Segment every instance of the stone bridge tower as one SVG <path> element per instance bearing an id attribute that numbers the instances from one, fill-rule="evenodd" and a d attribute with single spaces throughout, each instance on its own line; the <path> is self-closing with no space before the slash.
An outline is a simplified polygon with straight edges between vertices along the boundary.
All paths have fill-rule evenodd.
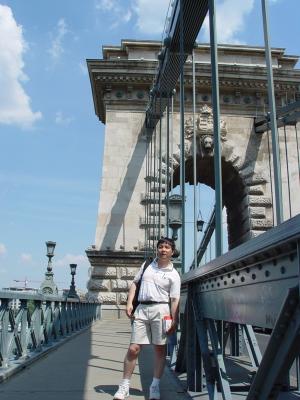
<path id="1" fill-rule="evenodd" d="M 145 113 L 157 65 L 157 56 L 160 50 L 160 42 L 123 40 L 120 46 L 103 46 L 103 59 L 87 60 L 96 116 L 105 126 L 105 138 L 100 198 L 95 243 L 86 251 L 91 264 L 89 285 L 89 295 L 102 301 L 104 312 L 119 312 L 124 306 L 131 281 L 143 259 L 145 240 L 145 232 L 142 220 L 145 215 L 145 165 L 147 149 L 146 132 L 144 125 Z M 220 106 L 222 117 L 222 151 L 223 195 L 228 217 L 229 248 L 232 248 L 263 232 L 273 226 L 272 193 L 268 133 L 255 133 L 254 122 L 256 117 L 265 115 L 267 107 L 267 81 L 264 54 L 264 49 L 259 47 L 220 45 L 219 50 Z M 210 49 L 208 45 L 198 45 L 195 51 L 196 69 L 196 95 L 198 152 L 197 159 L 198 181 L 214 187 L 212 154 L 213 150 L 212 131 L 210 60 Z M 299 57 L 285 55 L 284 49 L 276 48 L 272 50 L 276 101 L 279 107 L 299 99 L 300 89 L 300 71 L 294 68 Z M 190 118 L 192 110 L 192 66 L 188 59 L 185 68 L 186 152 L 186 181 L 193 184 L 190 127 Z M 291 189 L 292 196 L 296 198 L 299 192 L 299 170 L 294 127 L 286 127 L 289 150 Z M 178 163 L 179 157 L 179 95 L 174 96 L 173 133 L 175 148 L 172 158 L 174 183 L 179 183 Z M 283 158 L 282 172 L 285 216 L 289 218 L 286 195 L 287 175 Z M 294 202 L 293 215 L 299 212 L 300 206 Z M 280 135 L 280 145 L 284 154 L 282 134 Z"/>

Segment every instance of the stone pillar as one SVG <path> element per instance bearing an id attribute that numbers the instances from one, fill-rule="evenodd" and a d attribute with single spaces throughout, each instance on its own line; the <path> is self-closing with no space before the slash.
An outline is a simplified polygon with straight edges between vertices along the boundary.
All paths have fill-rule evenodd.
<path id="1" fill-rule="evenodd" d="M 146 177 L 147 132 L 144 125 L 149 96 L 157 69 L 157 55 L 161 47 L 161 42 L 123 40 L 120 46 L 108 46 L 103 48 L 103 59 L 87 60 L 96 114 L 105 125 L 105 138 L 101 188 L 95 243 L 87 252 L 91 265 L 88 287 L 90 297 L 99 298 L 106 310 L 110 309 L 117 317 L 120 309 L 124 306 L 130 281 L 142 262 L 145 243 L 145 204 L 150 201 L 145 195 L 146 186 L 145 177 L 150 183 L 151 201 L 158 192 L 153 175 Z M 226 138 L 222 137 L 222 167 L 224 204 L 227 208 L 229 248 L 233 248 L 273 227 L 273 204 L 271 185 L 272 167 L 269 161 L 267 133 L 257 134 L 254 128 L 255 118 L 265 116 L 268 101 L 264 48 L 226 45 L 219 47 L 220 105 L 224 131 L 226 126 Z M 298 57 L 285 55 L 283 49 L 272 49 L 277 107 L 285 105 L 284 99 L 289 98 L 290 94 L 299 94 L 300 74 L 295 68 Z M 207 109 L 197 125 L 198 139 L 197 181 L 214 188 L 213 159 L 210 149 L 212 145 L 212 115 Z M 282 129 L 279 134 L 282 166 L 284 209 L 285 218 L 289 218 L 287 187 L 290 177 L 291 195 L 296 201 L 300 189 L 298 175 L 298 166 L 294 127 L 287 130 L 288 159 L 293 162 L 288 176 L 285 159 L 285 147 Z M 202 44 L 195 48 L 196 69 L 197 115 L 203 113 L 203 107 L 209 107 L 211 102 L 211 84 L 210 47 Z M 191 142 L 191 129 L 188 125 L 192 115 L 192 65 L 188 61 L 185 66 L 185 95 L 186 141 L 184 150 L 186 163 L 186 182 L 193 184 Z M 179 165 L 180 157 L 179 134 L 179 94 L 178 89 L 174 99 L 173 132 L 173 153 L 169 155 L 172 160 L 174 184 L 179 184 Z M 150 221 L 157 212 L 155 201 L 149 208 Z M 291 214 L 295 215 L 300 209 L 300 202 L 294 201 Z M 166 157 L 163 158 L 162 174 L 166 169 Z"/>
<path id="2" fill-rule="evenodd" d="M 90 247 L 86 252 L 91 264 L 91 278 L 88 283 L 89 299 L 96 299 L 102 303 L 102 314 L 104 318 L 122 318 L 127 317 L 124 312 L 127 299 L 128 290 L 134 277 L 138 271 L 144 259 L 142 252 L 108 251 L 99 251 Z"/>
<path id="3" fill-rule="evenodd" d="M 145 130 L 143 126 L 144 118 L 144 113 L 123 111 L 108 110 L 106 114 L 105 139 L 102 173 L 101 189 L 95 242 L 96 248 L 103 251 L 118 251 L 123 250 L 131 252 L 142 248 L 144 241 L 144 232 L 139 225 L 140 218 L 144 217 L 145 211 L 141 203 L 141 194 L 145 192 L 145 162 L 147 147 L 147 143 L 145 139 Z"/>

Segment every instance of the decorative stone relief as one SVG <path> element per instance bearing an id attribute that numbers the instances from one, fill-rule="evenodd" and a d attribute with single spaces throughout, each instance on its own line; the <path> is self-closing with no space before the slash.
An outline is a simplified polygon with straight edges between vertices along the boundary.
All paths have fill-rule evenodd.
<path id="1" fill-rule="evenodd" d="M 93 279 L 88 282 L 88 289 L 90 290 L 109 291 L 110 289 L 110 281 L 108 280 Z"/>
<path id="2" fill-rule="evenodd" d="M 272 204 L 271 200 L 269 197 L 265 196 L 258 196 L 250 195 L 249 198 L 249 204 L 253 206 L 257 205 L 258 206 L 269 206 L 269 208 Z"/>
<path id="3" fill-rule="evenodd" d="M 127 293 L 119 293 L 119 304 L 126 304 L 127 302 Z"/>
<path id="4" fill-rule="evenodd" d="M 222 156 L 225 160 L 229 160 L 232 157 L 236 157 L 236 158 L 240 157 L 238 156 L 234 153 L 234 149 L 233 146 L 232 146 L 227 143 L 226 145 L 224 144 L 222 148 Z"/>
<path id="5" fill-rule="evenodd" d="M 257 185 L 250 187 L 249 192 L 250 194 L 255 195 L 262 195 L 264 194 L 264 190 L 262 186 L 260 185 Z"/>
<path id="6" fill-rule="evenodd" d="M 214 145 L 213 132 L 213 115 L 212 108 L 205 104 L 200 109 L 200 111 L 196 120 L 196 129 L 197 151 L 202 157 L 207 156 L 213 156 Z M 194 129 L 192 116 L 185 121 L 185 136 L 187 140 L 188 146 L 188 155 L 192 154 L 191 153 L 193 136 Z M 227 129 L 225 121 L 221 120 L 220 123 L 220 133 L 222 142 L 226 141 Z"/>
<path id="7" fill-rule="evenodd" d="M 265 230 L 269 229 L 273 227 L 273 225 L 272 221 L 264 219 L 252 219 L 251 222 L 251 229 L 256 230 Z"/>
<path id="8" fill-rule="evenodd" d="M 232 164 L 237 163 L 240 158 L 240 156 L 234 153 L 228 158 L 227 157 L 227 161 L 231 163 Z"/>
<path id="9" fill-rule="evenodd" d="M 266 214 L 266 210 L 265 207 L 249 207 L 249 213 L 251 218 L 265 218 Z"/>
<path id="10" fill-rule="evenodd" d="M 122 267 L 120 270 L 120 277 L 123 279 L 133 279 L 134 277 L 137 273 L 139 269 L 138 268 L 134 268 Z"/>
<path id="11" fill-rule="evenodd" d="M 117 279 L 119 280 L 111 280 L 111 284 L 113 292 L 114 291 L 121 291 L 128 290 L 130 286 L 131 282 L 127 280 L 123 280 Z"/>
<path id="12" fill-rule="evenodd" d="M 213 156 L 214 151 L 213 134 L 213 117 L 212 108 L 206 104 L 201 107 L 196 120 L 195 126 L 196 130 L 197 153 L 202 157 Z M 186 159 L 192 156 L 193 145 L 192 147 L 194 127 L 192 116 L 185 121 L 185 132 L 184 155 L 185 159 Z M 173 169 L 179 166 L 180 160 L 180 145 L 177 144 L 177 150 L 172 154 L 169 165 L 173 165 Z M 227 140 L 227 129 L 225 121 L 221 120 L 220 123 L 220 127 L 221 141 L 224 142 Z M 163 157 L 164 163 L 166 163 L 167 157 L 165 153 L 162 157 Z M 164 168 L 163 173 L 166 173 L 166 168 Z"/>
<path id="13" fill-rule="evenodd" d="M 262 183 L 266 183 L 267 181 L 266 177 L 262 174 L 254 174 L 253 176 L 249 177 L 244 180 L 247 186 L 252 186 L 257 185 Z"/>
<path id="14" fill-rule="evenodd" d="M 99 293 L 98 298 L 99 301 L 104 304 L 116 304 L 117 300 L 117 294 L 115 293 Z"/>
<path id="15" fill-rule="evenodd" d="M 244 161 L 241 157 L 237 157 L 232 163 L 232 164 L 236 170 L 238 170 L 242 175 L 242 170 L 245 168 Z"/>

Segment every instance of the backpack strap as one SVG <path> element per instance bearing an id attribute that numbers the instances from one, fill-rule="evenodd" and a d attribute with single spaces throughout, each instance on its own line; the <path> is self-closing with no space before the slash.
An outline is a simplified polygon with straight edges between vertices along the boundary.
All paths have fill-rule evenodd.
<path id="1" fill-rule="evenodd" d="M 148 257 L 145 262 L 141 276 L 139 282 L 141 282 L 143 275 L 145 271 L 151 263 L 152 263 L 153 259 L 152 257 Z"/>

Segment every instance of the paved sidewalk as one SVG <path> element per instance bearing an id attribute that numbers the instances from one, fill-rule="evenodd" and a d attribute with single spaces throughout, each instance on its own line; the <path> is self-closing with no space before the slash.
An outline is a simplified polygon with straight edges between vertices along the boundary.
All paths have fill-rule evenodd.
<path id="1" fill-rule="evenodd" d="M 111 400 L 122 375 L 123 363 L 124 356 L 128 346 L 130 335 L 130 324 L 128 320 L 103 320 L 97 322 L 90 328 L 31 365 L 23 371 L 12 377 L 7 381 L 0 384 L 0 400 Z M 130 399 L 136 400 L 148 399 L 148 388 L 152 379 L 152 370 L 153 360 L 150 346 L 144 346 L 131 382 Z M 167 367 L 161 382 L 161 400 L 186 400 L 190 398 L 182 389 L 177 380 Z"/>

